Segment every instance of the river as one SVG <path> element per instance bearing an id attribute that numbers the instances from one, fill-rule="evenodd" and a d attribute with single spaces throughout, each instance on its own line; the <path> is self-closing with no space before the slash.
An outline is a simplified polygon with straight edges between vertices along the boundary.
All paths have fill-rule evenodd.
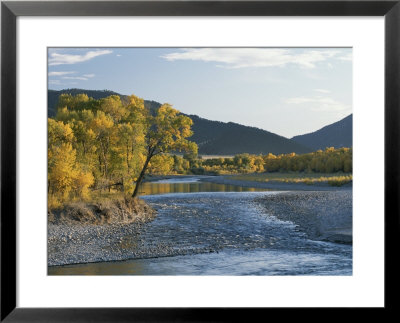
<path id="1" fill-rule="evenodd" d="M 145 183 L 141 190 L 143 199 L 157 210 L 158 215 L 155 220 L 145 225 L 140 238 L 143 243 L 143 248 L 169 250 L 167 257 L 159 255 L 153 258 L 86 264 L 49 267 L 49 275 L 267 275 L 352 275 L 352 245 L 312 240 L 293 223 L 289 221 L 283 221 L 266 213 L 258 201 L 260 197 L 281 192 L 212 183 L 201 181 L 198 177 L 184 178 Z"/>

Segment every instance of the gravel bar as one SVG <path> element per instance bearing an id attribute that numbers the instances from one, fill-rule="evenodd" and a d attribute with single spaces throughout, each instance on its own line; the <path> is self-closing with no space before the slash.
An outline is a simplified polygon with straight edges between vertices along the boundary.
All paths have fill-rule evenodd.
<path id="1" fill-rule="evenodd" d="M 161 242 L 147 241 L 142 237 L 145 235 L 147 223 L 114 224 L 96 225 L 57 225 L 48 223 L 48 266 L 54 266 L 111 261 L 118 261 L 132 259 L 139 259 L 183 255 L 210 252 L 209 248 L 198 247 L 189 249 L 179 247 Z"/>
<path id="2" fill-rule="evenodd" d="M 352 244 L 352 190 L 346 190 L 344 191 L 316 192 L 317 191 L 303 192 L 284 192 L 274 195 L 272 195 L 257 199 L 264 209 L 266 213 L 284 221 L 289 221 L 297 225 L 299 230 L 305 232 L 310 239 L 334 242 L 339 243 Z"/>

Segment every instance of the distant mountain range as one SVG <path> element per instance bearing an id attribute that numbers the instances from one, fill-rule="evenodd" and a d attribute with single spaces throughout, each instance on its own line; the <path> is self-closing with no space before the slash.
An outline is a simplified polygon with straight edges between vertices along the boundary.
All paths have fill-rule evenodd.
<path id="1" fill-rule="evenodd" d="M 324 127 L 314 132 L 306 134 L 293 137 L 292 140 L 310 148 L 314 151 L 320 149 L 324 149 L 327 147 L 333 147 L 337 148 L 346 147 L 352 147 L 352 120 L 353 122 L 352 113 L 350 115 L 339 121 Z"/>
<path id="2" fill-rule="evenodd" d="M 310 146 L 300 141 L 292 139 L 304 136 L 298 136 L 291 139 L 257 128 L 241 125 L 236 123 L 213 121 L 202 118 L 196 115 L 187 115 L 192 119 L 194 124 L 192 128 L 194 133 L 190 140 L 196 142 L 199 148 L 199 154 L 208 155 L 233 155 L 241 153 L 260 154 L 266 154 L 271 153 L 276 154 L 289 153 L 293 152 L 298 153 L 305 153 L 317 150 Z M 63 93 L 69 93 L 73 95 L 84 93 L 93 98 L 98 99 L 113 95 L 120 95 L 122 102 L 127 101 L 127 96 L 108 90 L 99 91 L 93 90 L 71 89 L 57 91 L 53 90 L 48 90 L 48 116 L 53 117 L 56 113 L 56 108 L 59 96 Z M 162 104 L 154 101 L 144 100 L 145 107 L 154 113 Z M 326 142 L 331 142 L 333 138 L 326 138 Z M 304 135 L 305 137 L 312 134 Z"/>

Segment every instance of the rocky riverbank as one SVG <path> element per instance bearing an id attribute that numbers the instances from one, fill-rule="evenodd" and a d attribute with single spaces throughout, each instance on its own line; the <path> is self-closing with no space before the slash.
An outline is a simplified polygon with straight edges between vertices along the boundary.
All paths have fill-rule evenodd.
<path id="1" fill-rule="evenodd" d="M 292 222 L 297 225 L 299 230 L 305 232 L 310 239 L 349 244 L 352 243 L 352 190 L 344 190 L 342 191 L 318 192 L 313 191 L 307 192 L 283 192 L 279 194 L 266 196 L 257 200 L 264 209 L 267 214 L 274 216 L 281 220 Z"/>
<path id="2" fill-rule="evenodd" d="M 144 225 L 155 218 L 156 213 L 150 206 L 140 199 L 116 198 L 117 199 L 90 203 L 81 202 L 71 203 L 58 209 L 50 210 L 48 216 L 48 266 L 80 263 L 119 260 L 144 256 L 135 247 L 138 242 L 138 238 Z M 125 254 L 129 249 L 129 255 Z"/>

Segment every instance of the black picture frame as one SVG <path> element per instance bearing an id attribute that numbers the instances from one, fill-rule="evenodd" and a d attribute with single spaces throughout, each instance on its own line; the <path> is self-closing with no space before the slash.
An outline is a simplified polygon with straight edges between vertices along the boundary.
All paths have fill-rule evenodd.
<path id="1" fill-rule="evenodd" d="M 248 321 L 258 320 L 268 310 L 278 311 L 282 314 L 288 313 L 286 308 L 275 309 L 267 308 L 124 308 L 20 308 L 16 306 L 17 295 L 16 266 L 16 194 L 17 190 L 16 175 L 16 135 L 17 131 L 16 118 L 16 19 L 20 16 L 384 16 L 385 20 L 385 184 L 385 307 L 376 311 L 381 315 L 383 310 L 397 310 L 396 294 L 399 280 L 396 263 L 399 253 L 399 200 L 399 174 L 400 150 L 399 137 L 400 103 L 400 0 L 360 1 L 299 1 L 263 1 L 90 1 L 67 2 L 53 1 L 5 1 L 1 3 L 1 295 L 1 322 L 92 322 L 181 322 L 198 321 L 229 322 L 238 321 L 244 314 Z M 334 309 L 328 309 L 330 317 L 334 318 Z"/>

